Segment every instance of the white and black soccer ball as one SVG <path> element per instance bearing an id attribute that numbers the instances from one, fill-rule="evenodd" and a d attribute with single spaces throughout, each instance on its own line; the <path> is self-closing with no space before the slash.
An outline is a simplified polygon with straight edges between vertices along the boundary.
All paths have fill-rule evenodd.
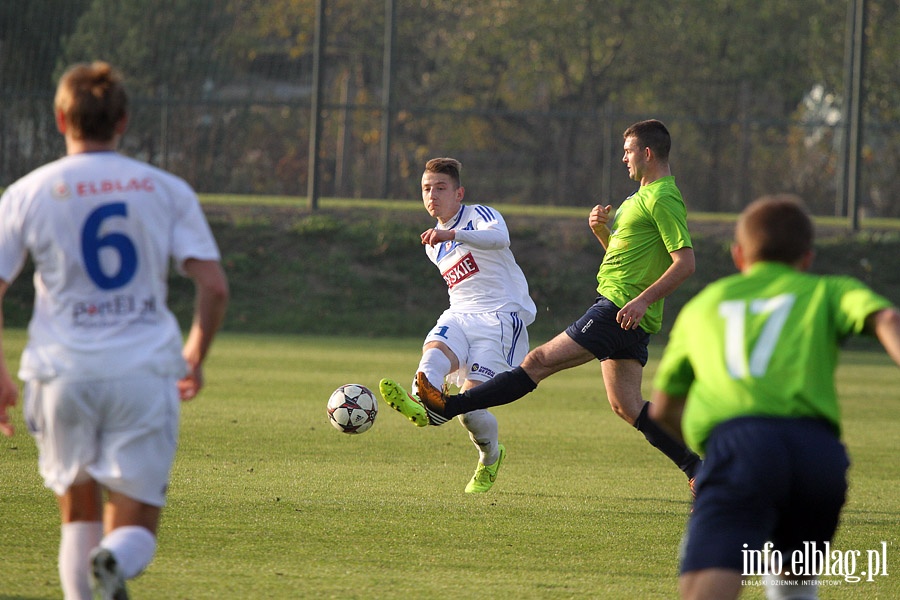
<path id="1" fill-rule="evenodd" d="M 363 433 L 373 426 L 378 410 L 377 400 L 370 389 L 360 384 L 345 384 L 336 389 L 331 395 L 328 401 L 327 410 L 329 421 L 335 428 L 344 433 L 353 434 Z"/>

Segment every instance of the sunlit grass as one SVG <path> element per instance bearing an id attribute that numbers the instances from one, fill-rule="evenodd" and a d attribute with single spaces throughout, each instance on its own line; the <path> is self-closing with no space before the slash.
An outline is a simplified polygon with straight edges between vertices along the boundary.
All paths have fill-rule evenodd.
<path id="1" fill-rule="evenodd" d="M 156 559 L 147 572 L 129 585 L 134 598 L 198 599 L 245 598 L 559 598 L 647 599 L 675 597 L 678 545 L 690 505 L 685 476 L 609 411 L 596 363 L 553 376 L 527 398 L 496 410 L 509 456 L 493 491 L 473 498 L 462 492 L 478 458 L 464 430 L 455 423 L 420 430 L 383 405 L 373 429 L 358 437 L 340 434 L 327 423 L 324 405 L 331 391 L 342 383 L 357 382 L 374 388 L 385 375 L 407 381 L 418 360 L 420 339 L 383 340 L 224 334 L 217 342 L 207 367 L 208 386 L 197 400 L 183 406 L 181 441 Z M 844 401 L 846 437 L 854 462 L 850 497 L 835 548 L 866 550 L 888 543 L 889 577 L 821 589 L 821 598 L 900 598 L 900 576 L 894 576 L 900 530 L 900 466 L 895 456 L 900 434 L 900 372 L 880 354 L 850 351 L 839 369 L 840 392 Z M 58 519 L 52 494 L 38 480 L 34 447 L 24 430 L 20 407 L 14 411 L 17 437 L 0 442 L 0 478 L 2 482 L 0 547 L 5 569 L 0 599 L 60 598 L 56 565 Z M 13 330 L 4 339 L 9 359 L 15 363 L 24 335 Z M 747 588 L 745 598 L 763 598 L 760 588 Z"/>

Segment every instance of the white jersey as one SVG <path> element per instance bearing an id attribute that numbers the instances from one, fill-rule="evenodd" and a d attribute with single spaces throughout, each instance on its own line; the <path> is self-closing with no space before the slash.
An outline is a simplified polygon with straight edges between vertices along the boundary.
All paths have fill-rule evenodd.
<path id="1" fill-rule="evenodd" d="M 490 207 L 479 205 L 462 205 L 457 215 L 446 224 L 437 223 L 436 229 L 456 229 L 455 239 L 433 246 L 426 246 L 426 253 L 442 274 L 447 285 L 450 302 L 449 312 L 460 313 L 517 312 L 525 325 L 532 323 L 536 315 L 536 307 L 529 294 L 527 282 L 510 249 L 510 241 L 508 229 L 500 213 Z"/>
<path id="2" fill-rule="evenodd" d="M 167 277 L 171 259 L 179 268 L 186 259 L 219 260 L 219 252 L 196 195 L 186 181 L 152 166 L 111 151 L 73 154 L 39 168 L 10 186 L 0 199 L 0 278 L 12 283 L 30 253 L 35 265 L 35 303 L 19 374 L 23 380 L 62 378 L 80 380 L 108 378 L 137 373 L 183 376 L 187 369 L 181 354 L 182 340 L 179 325 L 167 306 Z"/>

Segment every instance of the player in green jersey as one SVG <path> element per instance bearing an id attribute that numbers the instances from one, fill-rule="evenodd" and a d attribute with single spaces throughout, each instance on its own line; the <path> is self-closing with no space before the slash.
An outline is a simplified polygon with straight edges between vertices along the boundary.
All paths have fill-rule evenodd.
<path id="1" fill-rule="evenodd" d="M 694 255 L 687 227 L 685 205 L 672 176 L 668 160 L 671 143 L 669 132 L 659 120 L 648 120 L 631 125 L 624 133 L 623 159 L 633 180 L 640 182 L 640 188 L 621 205 L 610 223 L 611 206 L 595 206 L 589 215 L 589 227 L 606 252 L 598 273 L 598 298 L 582 317 L 553 339 L 528 353 L 521 365 L 461 394 L 447 397 L 418 372 L 417 377 L 418 396 L 425 408 L 404 392 L 397 397 L 409 398 L 408 410 L 426 412 L 431 424 L 440 424 L 457 415 L 514 401 L 534 390 L 539 382 L 554 373 L 599 359 L 610 406 L 614 412 L 641 432 L 645 438 L 678 465 L 692 482 L 701 460 L 648 417 L 648 403 L 641 396 L 642 370 L 648 359 L 648 339 L 660 329 L 664 299 L 694 272 Z"/>
<path id="2" fill-rule="evenodd" d="M 651 416 L 677 435 L 682 433 L 689 446 L 704 456 L 704 465 L 696 481 L 696 499 L 683 546 L 680 585 L 683 598 L 737 598 L 744 575 L 762 574 L 793 581 L 770 581 L 769 598 L 817 598 L 815 582 L 789 573 L 787 558 L 780 573 L 747 572 L 747 558 L 767 545 L 786 558 L 809 543 L 822 546 L 833 538 L 845 497 L 848 459 L 840 438 L 841 427 L 834 379 L 839 343 L 849 335 L 874 334 L 894 361 L 900 366 L 900 311 L 853 277 L 806 274 L 813 257 L 813 224 L 801 205 L 788 197 L 767 197 L 746 207 L 736 226 L 732 255 L 740 272 L 709 285 L 685 306 L 678 316 L 655 378 Z"/>

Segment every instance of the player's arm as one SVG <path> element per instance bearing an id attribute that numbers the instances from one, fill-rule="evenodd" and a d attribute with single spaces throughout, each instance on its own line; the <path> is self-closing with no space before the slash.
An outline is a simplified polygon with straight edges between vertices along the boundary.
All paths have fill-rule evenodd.
<path id="1" fill-rule="evenodd" d="M 2 305 L 3 299 L 8 288 L 8 283 L 4 280 L 0 278 L 0 431 L 9 438 L 13 435 L 14 429 L 10 421 L 8 410 L 16 405 L 18 393 L 18 386 L 13 380 L 6 363 L 3 350 L 3 316 Z"/>
<path id="2" fill-rule="evenodd" d="M 656 301 L 666 297 L 673 292 L 695 272 L 695 256 L 692 248 L 685 247 L 669 253 L 673 262 L 669 267 L 658 279 L 635 298 L 622 307 L 617 316 L 617 320 L 623 328 L 628 329 L 637 328 L 648 307 Z"/>
<path id="3" fill-rule="evenodd" d="M 455 232 L 455 239 L 460 242 L 482 250 L 500 250 L 510 246 L 510 240 L 508 230 L 496 221 L 492 221 L 479 226 L 477 229 L 473 229 L 460 230 Z"/>
<path id="4" fill-rule="evenodd" d="M 896 364 L 900 367 L 900 312 L 895 308 L 887 308 L 874 312 L 866 318 L 865 332 L 874 334 L 885 349 L 887 353 Z"/>
<path id="5" fill-rule="evenodd" d="M 669 253 L 673 262 L 665 272 L 650 286 L 642 292 L 641 296 L 645 296 L 648 305 L 671 294 L 695 272 L 695 256 L 692 247 L 684 247 Z"/>
<path id="6" fill-rule="evenodd" d="M 441 243 L 455 239 L 456 230 L 451 229 L 447 230 L 445 229 L 431 228 L 424 231 L 420 236 L 422 245 L 427 245 L 434 246 Z"/>
<path id="7" fill-rule="evenodd" d="M 496 229 L 462 230 L 433 228 L 421 233 L 422 244 L 434 246 L 447 241 L 456 240 L 482 250 L 495 250 L 509 247 L 510 243 L 508 231 Z"/>
<path id="8" fill-rule="evenodd" d="M 202 365 L 214 338 L 223 321 L 229 298 L 229 289 L 226 276 L 218 261 L 210 260 L 187 259 L 183 265 L 183 272 L 195 282 L 195 305 L 192 325 L 183 349 L 183 355 L 188 365 L 189 374 L 179 382 L 179 392 L 183 400 L 189 400 L 196 396 L 203 385 Z"/>
<path id="9" fill-rule="evenodd" d="M 608 226 L 612 205 L 601 206 L 597 204 L 592 210 L 589 216 L 589 225 L 593 233 L 605 250 L 608 248 L 609 239 L 611 232 Z"/>
<path id="10" fill-rule="evenodd" d="M 652 394 L 651 403 L 649 409 L 649 416 L 666 430 L 671 435 L 682 443 L 684 443 L 681 426 L 683 412 L 687 396 L 670 394 L 655 388 Z"/>
<path id="11" fill-rule="evenodd" d="M 478 220 L 475 224 L 475 229 L 445 230 L 436 228 L 427 230 L 421 234 L 422 243 L 426 245 L 436 245 L 445 241 L 455 240 L 482 250 L 501 250 L 510 246 L 510 239 L 508 229 L 501 217 L 497 216 L 490 220 Z"/>

